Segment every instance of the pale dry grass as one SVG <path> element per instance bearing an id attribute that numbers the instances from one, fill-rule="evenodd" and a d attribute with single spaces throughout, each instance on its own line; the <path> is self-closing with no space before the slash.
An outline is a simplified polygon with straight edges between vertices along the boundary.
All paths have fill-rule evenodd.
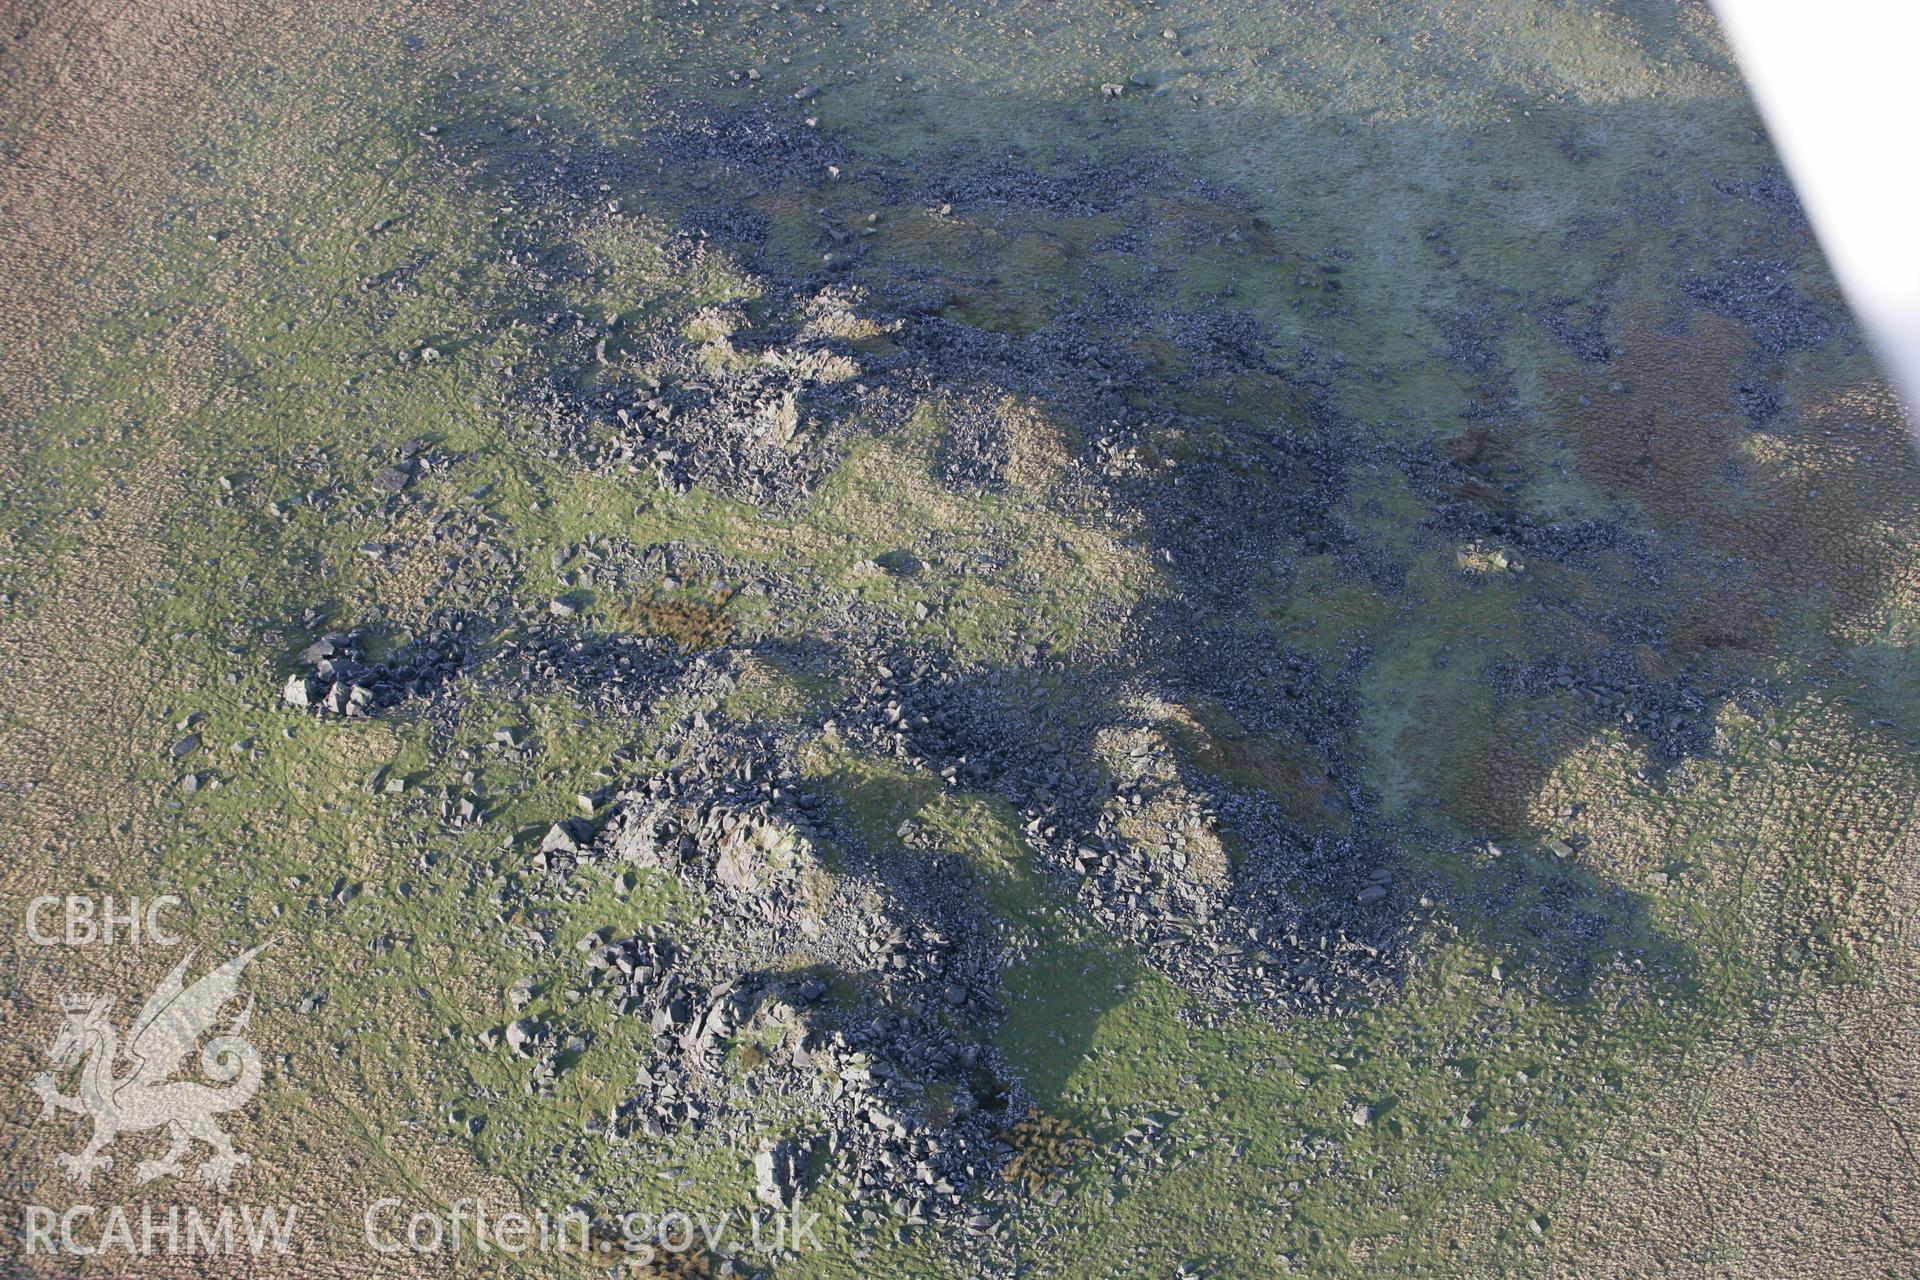
<path id="1" fill-rule="evenodd" d="M 0 270 L 9 282 L 0 306 L 0 403 L 15 434 L 62 394 L 59 379 L 88 321 L 139 293 L 139 230 L 178 184 L 178 158 L 233 112 L 222 90 L 273 63 L 281 72 L 310 75 L 335 40 L 393 39 L 405 28 L 433 37 L 447 9 L 439 4 L 302 6 L 175 0 L 128 6 L 77 0 L 14 9 L 0 65 L 0 135 L 5 147 L 0 193 Z M 0 614 L 0 684 L 7 731 L 0 739 L 0 816 L 11 845 L 0 871 L 5 900 L 21 907 L 38 892 L 159 893 L 143 855 L 161 831 L 159 800 L 148 781 L 158 740 L 166 735 L 164 651 L 144 625 L 154 584 L 168 577 L 188 469 L 179 441 L 185 420 L 206 406 L 218 361 L 195 325 L 176 325 L 153 355 L 147 407 L 127 458 L 95 496 L 96 518 L 62 526 L 58 552 L 15 544 L 9 554 L 33 557 L 33 591 Z M 399 1265 L 371 1256 L 358 1239 L 360 1205 L 377 1187 L 404 1186 L 424 1204 L 483 1194 L 498 1206 L 519 1204 L 515 1188 L 480 1175 L 464 1147 L 387 1136 L 371 1122 L 402 1100 L 277 1088 L 271 1066 L 267 1095 L 231 1123 L 238 1148 L 252 1155 L 243 1195 L 251 1204 L 293 1200 L 309 1206 L 302 1253 L 218 1264 L 228 1274 L 326 1277 L 429 1273 L 430 1259 Z M 123 1024 L 178 953 L 66 950 L 52 955 L 28 944 L 16 919 L 0 936 L 0 959 L 13 975 L 3 998 L 10 1033 L 0 1040 L 0 1087 L 20 1100 L 57 1027 L 60 995 L 82 989 L 114 994 Z M 0 1114 L 0 1202 L 13 1222 L 29 1200 L 58 1209 L 82 1199 L 118 1202 L 132 1183 L 119 1175 L 163 1145 L 151 1132 L 122 1138 L 108 1185 L 85 1193 L 64 1183 L 50 1162 L 56 1152 L 76 1149 L 86 1132 L 73 1116 L 43 1123 L 30 1098 Z M 87 1262 L 87 1275 L 206 1275 L 205 1260 L 109 1257 Z M 36 483 L 25 438 L 10 434 L 0 456 L 0 485 L 16 489 Z M 224 1200 L 189 1177 L 165 1183 L 160 1202 L 211 1210 Z M 270 1062 L 277 1056 L 273 1015 L 260 1015 L 258 1039 Z M 74 1268 L 34 1262 L 48 1275 Z"/>

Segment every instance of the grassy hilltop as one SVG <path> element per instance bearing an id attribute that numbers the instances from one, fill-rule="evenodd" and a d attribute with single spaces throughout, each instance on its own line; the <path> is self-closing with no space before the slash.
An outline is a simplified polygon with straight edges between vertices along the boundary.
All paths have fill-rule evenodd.
<path id="1" fill-rule="evenodd" d="M 790 1202 L 821 1215 L 820 1247 L 764 1259 L 725 1237 L 666 1268 L 805 1276 L 1875 1274 L 1915 1247 L 1900 1102 L 1914 1061 L 1911 856 L 1920 696 L 1909 654 L 1920 570 L 1909 426 L 1856 331 L 1705 6 L 660 3 L 340 6 L 265 23 L 189 6 L 197 76 L 89 98 L 50 64 L 49 13 L 23 19 L 0 108 L 26 267 L 7 323 L 5 500 L 0 503 L 0 704 L 9 904 L 47 893 L 180 894 L 179 924 L 206 963 L 271 938 L 247 976 L 268 1083 L 232 1131 L 252 1157 L 233 1194 L 310 1201 L 319 1222 L 286 1274 L 391 1274 L 360 1242 L 362 1208 L 382 1196 L 588 1213 L 605 1239 L 619 1213 Z M 41 1121 L 30 1096 L 66 990 L 114 990 L 127 1017 L 178 956 L 45 950 L 11 931 L 7 1207 L 75 1201 L 49 1160 L 83 1131 Z M 411 1258 L 424 1273 L 583 1275 L 576 1257 Z M 157 57 L 133 29 L 80 21 L 75 37 Z M 119 1196 L 218 1203 L 188 1177 Z"/>

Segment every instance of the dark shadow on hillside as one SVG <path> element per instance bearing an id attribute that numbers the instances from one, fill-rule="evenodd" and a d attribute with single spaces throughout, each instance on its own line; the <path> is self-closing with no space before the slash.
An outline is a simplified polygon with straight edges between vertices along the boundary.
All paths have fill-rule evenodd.
<path id="1" fill-rule="evenodd" d="M 1604 713 L 1628 689 L 1647 713 L 1633 721 L 1669 764 L 1708 751 L 1715 711 L 1780 654 L 1785 635 L 1748 637 L 1695 670 L 1628 671 L 1629 653 L 1708 644 L 1679 630 L 1660 575 L 1690 582 L 1680 553 L 1604 519 L 1569 530 L 1537 520 L 1511 500 L 1512 454 L 1392 446 L 1343 421 L 1323 387 L 1338 376 L 1309 352 L 1285 352 L 1233 298 L 1246 279 L 1324 296 L 1340 270 L 1285 246 L 1237 195 L 1151 155 L 1120 163 L 948 153 L 922 171 L 870 159 L 802 121 L 796 104 L 727 112 L 660 102 L 640 143 L 611 147 L 549 107 L 535 120 L 460 89 L 432 107 L 450 179 L 517 212 L 503 223 L 501 253 L 529 282 L 515 314 L 544 327 L 550 361 L 524 387 L 544 422 L 539 442 L 593 469 L 651 470 L 670 489 L 699 484 L 749 500 L 775 519 L 797 508 L 860 433 L 889 430 L 932 394 L 975 407 L 943 452 L 944 483 L 993 485 L 1011 447 L 987 406 L 1008 394 L 1041 405 L 1077 442 L 1056 500 L 1137 530 L 1161 577 L 1102 658 L 1017 646 L 1000 667 L 961 663 L 880 614 L 849 607 L 841 632 L 768 644 L 860 686 L 834 717 L 859 748 L 916 762 L 1016 805 L 1037 856 L 1112 934 L 1203 996 L 1308 1012 L 1381 996 L 1401 979 L 1438 890 L 1402 862 L 1403 840 L 1363 784 L 1357 685 L 1374 658 L 1363 638 L 1324 658 L 1279 643 L 1260 605 L 1296 590 L 1298 566 L 1312 556 L 1391 598 L 1402 592 L 1403 556 L 1347 517 L 1355 468 L 1396 470 L 1427 506 L 1420 538 L 1496 537 L 1604 592 L 1645 590 L 1658 601 L 1649 611 L 1552 604 L 1608 638 L 1601 651 L 1569 656 L 1545 633 L 1521 662 L 1495 669 L 1484 692 L 1489 708 L 1585 687 Z M 1446 905 L 1454 920 L 1519 948 L 1550 994 L 1577 1000 L 1610 950 L 1650 953 L 1662 973 L 1685 981 L 1687 950 L 1652 929 L 1641 897 L 1586 868 L 1517 861 Z M 707 318 L 704 339 L 604 309 L 583 234 L 612 220 L 643 215 L 665 226 L 664 269 L 686 273 L 716 253 L 753 274 L 762 294 Z M 1166 746 L 1164 716 L 1145 707 L 1218 707 L 1235 730 L 1312 763 L 1293 770 L 1326 811 L 1303 811 L 1275 789 L 1233 781 Z M 1468 332 L 1457 354 L 1484 387 L 1461 417 L 1511 431 L 1511 389 L 1491 341 Z M 1222 829 L 1220 864 L 1153 843 L 1129 816 L 1166 811 Z M 1769 324 L 1739 272 L 1688 289 L 1735 324 Z M 1496 786 L 1513 802 L 1532 794 L 1556 758 L 1506 752 Z M 1697 411 L 1719 414 L 1752 368 L 1738 362 L 1687 390 Z M 1587 315 L 1578 342 L 1601 378 L 1620 376 L 1605 312 Z M 1165 760 L 1143 781 L 1118 774 L 1111 739 L 1132 734 Z M 1617 444 L 1574 441 L 1577 461 L 1597 473 L 1634 467 Z M 1668 460 L 1710 470 L 1737 442 L 1710 433 Z M 1861 529 L 1912 514 L 1889 486 L 1880 501 L 1843 514 Z M 1825 338 L 1801 324 L 1782 351 Z M 1760 550 L 1722 538 L 1721 553 Z M 1684 503 L 1667 523 L 1686 532 Z"/>

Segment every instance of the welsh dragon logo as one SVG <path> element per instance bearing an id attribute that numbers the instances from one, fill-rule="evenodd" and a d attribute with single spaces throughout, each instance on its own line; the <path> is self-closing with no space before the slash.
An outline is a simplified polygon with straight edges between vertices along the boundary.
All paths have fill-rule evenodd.
<path id="1" fill-rule="evenodd" d="M 252 1009 L 251 998 L 223 1033 L 209 1040 L 200 1054 L 200 1069 L 214 1084 L 172 1079 L 188 1053 L 212 1027 L 222 1008 L 237 996 L 240 974 L 261 947 L 242 952 L 186 988 L 181 979 L 194 954 L 190 952 L 150 996 L 130 1028 L 124 1048 L 109 1016 L 114 998 L 101 995 L 64 996 L 65 1021 L 48 1057 L 60 1072 L 81 1063 L 78 1090 L 74 1097 L 58 1093 L 53 1073 L 39 1072 L 30 1085 L 43 1102 L 43 1120 L 57 1109 L 92 1119 L 93 1137 L 79 1153 L 58 1155 L 57 1162 L 71 1182 L 88 1187 L 95 1171 L 110 1168 L 114 1158 L 101 1154 L 120 1134 L 166 1126 L 172 1141 L 161 1159 L 141 1161 L 136 1170 L 140 1183 L 180 1173 L 195 1140 L 213 1151 L 197 1168 L 199 1179 L 212 1186 L 225 1189 L 234 1170 L 249 1162 L 214 1119 L 244 1105 L 259 1090 L 263 1072 L 257 1051 L 243 1036 Z"/>

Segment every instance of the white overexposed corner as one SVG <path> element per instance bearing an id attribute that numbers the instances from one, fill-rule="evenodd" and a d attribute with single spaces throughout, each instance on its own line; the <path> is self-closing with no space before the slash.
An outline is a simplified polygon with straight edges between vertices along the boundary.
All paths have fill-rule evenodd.
<path id="1" fill-rule="evenodd" d="M 1920 416 L 1920 144 L 1920 0 L 1712 0 L 1764 120 L 1842 287 L 1903 395 L 1911 416 Z"/>

